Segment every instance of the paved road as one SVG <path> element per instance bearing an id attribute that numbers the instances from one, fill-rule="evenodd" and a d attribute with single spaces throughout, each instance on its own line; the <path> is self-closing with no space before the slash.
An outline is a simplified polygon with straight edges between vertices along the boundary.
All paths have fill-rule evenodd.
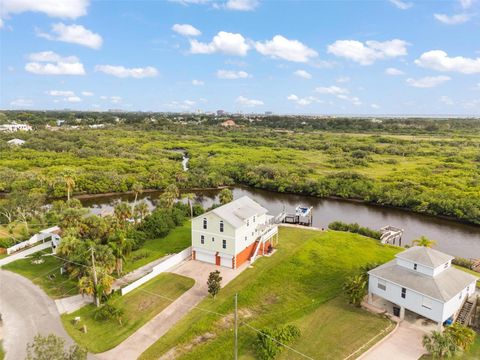
<path id="1" fill-rule="evenodd" d="M 149 347 L 153 344 L 188 313 L 192 307 L 198 304 L 208 293 L 206 283 L 210 272 L 219 269 L 221 272 L 223 286 L 232 280 L 248 267 L 248 263 L 244 264 L 240 269 L 235 270 L 217 266 L 193 260 L 184 262 L 169 271 L 171 272 L 195 279 L 195 285 L 172 303 L 159 314 L 137 331 L 116 347 L 106 352 L 96 355 L 98 359 L 105 360 L 135 360 Z"/>
<path id="2" fill-rule="evenodd" d="M 24 258 L 29 255 L 42 250 L 49 248 L 51 248 L 51 241 L 47 241 L 47 242 L 41 244 L 22 251 L 17 252 L 0 260 L 0 267 L 14 261 Z"/>
<path id="3" fill-rule="evenodd" d="M 52 333 L 65 339 L 68 345 L 73 344 L 73 341 L 68 335 L 64 329 L 60 320 L 59 314 L 53 300 L 48 297 L 41 289 L 23 277 L 8 271 L 0 270 L 0 313 L 2 314 L 4 330 L 4 340 L 3 345 L 6 352 L 6 360 L 21 360 L 25 358 L 26 352 L 26 345 L 33 340 L 34 336 L 38 333 L 46 335 Z"/>
<path id="4" fill-rule="evenodd" d="M 422 343 L 423 334 L 427 333 L 416 326 L 406 321 L 402 321 L 396 330 L 388 335 L 387 337 L 377 344 L 364 354 L 357 359 L 360 360 L 382 360 L 395 358 L 395 360 L 418 360 L 425 352 Z"/>

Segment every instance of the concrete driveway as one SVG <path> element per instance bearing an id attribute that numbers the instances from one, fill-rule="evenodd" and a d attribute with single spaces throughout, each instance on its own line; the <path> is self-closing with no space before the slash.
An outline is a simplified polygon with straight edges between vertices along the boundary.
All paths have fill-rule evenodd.
<path id="1" fill-rule="evenodd" d="M 34 336 L 38 333 L 45 335 L 52 333 L 65 339 L 68 345 L 75 344 L 64 329 L 57 309 L 53 300 L 48 297 L 41 289 L 23 277 L 14 273 L 8 271 L 0 270 L 0 313 L 2 313 L 4 338 L 3 345 L 6 352 L 6 360 L 20 360 L 25 358 L 26 354 L 26 345 L 33 341 Z M 90 355 L 89 359 L 94 359 Z"/>
<path id="2" fill-rule="evenodd" d="M 195 279 L 195 285 L 191 288 L 136 332 L 116 347 L 106 352 L 96 355 L 98 359 L 105 360 L 135 360 L 149 347 L 159 339 L 173 326 L 179 321 L 196 305 L 208 294 L 206 283 L 210 272 L 219 270 L 223 278 L 222 282 L 222 286 L 226 285 L 248 267 L 248 262 L 236 270 L 226 268 L 193 260 L 189 260 L 180 264 L 169 271 L 170 272 Z"/>
<path id="3" fill-rule="evenodd" d="M 402 321 L 396 330 L 391 333 L 381 341 L 357 359 L 360 360 L 383 360 L 387 359 L 404 360 L 418 360 L 425 352 L 422 343 L 423 336 L 426 332 L 414 324 L 407 321 Z"/>

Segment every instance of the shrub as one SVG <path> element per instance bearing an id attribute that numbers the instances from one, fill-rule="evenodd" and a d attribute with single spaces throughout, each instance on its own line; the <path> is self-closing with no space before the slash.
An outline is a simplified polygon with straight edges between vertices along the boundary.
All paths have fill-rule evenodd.
<path id="1" fill-rule="evenodd" d="M 272 329 L 268 328 L 262 329 L 257 335 L 256 349 L 259 359 L 264 360 L 271 360 L 276 358 L 280 353 L 283 349 L 279 342 L 286 345 L 290 343 L 299 337 L 301 333 L 299 329 L 294 325 L 289 324 L 282 328 L 276 328 Z"/>
<path id="2" fill-rule="evenodd" d="M 469 269 L 472 269 L 473 263 L 471 260 L 463 258 L 457 257 L 452 260 L 452 263 L 455 265 Z"/>
<path id="3" fill-rule="evenodd" d="M 328 225 L 329 229 L 339 231 L 344 231 L 348 232 L 357 233 L 361 235 L 373 238 L 379 240 L 381 236 L 381 234 L 379 231 L 373 230 L 367 227 L 363 227 L 356 223 L 350 224 L 345 223 L 338 221 L 334 221 Z"/>
<path id="4" fill-rule="evenodd" d="M 111 304 L 107 302 L 95 309 L 93 316 L 95 320 L 100 321 L 105 321 L 113 319 L 117 320 L 121 325 L 122 323 L 123 310 L 114 305 Z"/>

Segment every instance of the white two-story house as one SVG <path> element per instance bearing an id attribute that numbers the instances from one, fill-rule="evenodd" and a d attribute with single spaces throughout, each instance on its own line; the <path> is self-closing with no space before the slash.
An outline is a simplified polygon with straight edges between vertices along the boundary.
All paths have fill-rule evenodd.
<path id="1" fill-rule="evenodd" d="M 475 293 L 476 283 L 476 277 L 451 266 L 451 262 L 454 257 L 433 249 L 425 247 L 415 246 L 397 254 L 395 259 L 369 271 L 369 303 L 377 296 L 388 301 L 395 315 L 403 319 L 406 309 L 436 322 L 440 328 L 447 319 L 455 319 L 459 311 L 467 298 Z"/>
<path id="2" fill-rule="evenodd" d="M 267 210 L 248 197 L 244 196 L 227 204 L 216 208 L 192 220 L 192 259 L 235 269 L 247 261 L 253 262 L 258 255 L 264 254 L 272 249 L 274 240 L 278 240 L 278 226 L 272 222 L 273 217 L 267 214 Z"/>

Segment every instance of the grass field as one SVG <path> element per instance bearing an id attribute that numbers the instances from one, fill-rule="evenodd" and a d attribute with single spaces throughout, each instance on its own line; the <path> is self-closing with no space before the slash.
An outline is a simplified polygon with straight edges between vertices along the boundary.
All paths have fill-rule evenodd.
<path id="1" fill-rule="evenodd" d="M 3 360 L 5 356 L 5 352 L 4 352 L 2 344 L 2 341 L 0 341 L 0 360 Z"/>
<path id="2" fill-rule="evenodd" d="M 173 229 L 166 237 L 158 239 L 147 240 L 142 248 L 131 253 L 127 258 L 124 265 L 124 272 L 127 273 L 149 263 L 166 255 L 172 253 L 176 253 L 181 251 L 191 245 L 191 224 L 188 220 L 184 225 Z"/>
<path id="3" fill-rule="evenodd" d="M 170 298 L 177 298 L 194 285 L 194 280 L 189 278 L 169 273 L 163 273 L 148 282 L 139 288 L 124 296 L 115 298 L 111 300 L 113 304 L 117 305 L 124 313 L 122 320 L 122 324 L 115 320 L 98 321 L 93 318 L 95 308 L 94 305 L 88 305 L 73 313 L 62 316 L 62 321 L 66 330 L 76 342 L 90 351 L 96 353 L 105 351 L 114 347 L 120 343 L 169 305 L 169 301 L 141 291 L 146 290 L 152 293 L 158 293 Z M 73 319 L 78 316 L 82 319 L 78 325 L 73 325 Z M 81 330 L 85 323 L 88 331 L 85 335 Z"/>
<path id="4" fill-rule="evenodd" d="M 226 359 L 232 357 L 233 342 L 232 319 L 234 293 L 238 293 L 239 311 L 241 321 L 258 328 L 296 324 L 301 330 L 302 336 L 290 346 L 314 358 L 342 358 L 349 355 L 390 325 L 390 321 L 349 305 L 343 294 L 342 286 L 346 278 L 367 262 L 384 262 L 390 260 L 400 249 L 381 245 L 377 241 L 354 234 L 333 231 L 321 232 L 304 229 L 281 227 L 279 248 L 273 256 L 256 260 L 254 267 L 246 270 L 222 290 L 215 300 L 207 297 L 199 306 L 203 309 L 216 312 L 222 316 L 195 309 L 143 354 L 141 360 L 153 360 L 168 352 L 174 353 L 179 359 Z M 254 359 L 256 333 L 244 325 L 239 327 L 239 359 Z M 286 349 L 281 355 L 281 359 L 296 359 L 298 355 Z"/>
<path id="5" fill-rule="evenodd" d="M 57 258 L 50 256 L 44 256 L 41 258 L 45 261 L 40 264 L 33 264 L 31 260 L 31 256 L 27 257 L 28 258 L 18 260 L 4 266 L 3 269 L 15 272 L 29 279 L 34 283 L 38 285 L 51 297 L 55 299 L 67 296 L 75 295 L 78 291 L 77 290 L 76 281 L 68 278 L 68 276 L 60 274 L 60 267 L 62 266 L 62 262 Z"/>

